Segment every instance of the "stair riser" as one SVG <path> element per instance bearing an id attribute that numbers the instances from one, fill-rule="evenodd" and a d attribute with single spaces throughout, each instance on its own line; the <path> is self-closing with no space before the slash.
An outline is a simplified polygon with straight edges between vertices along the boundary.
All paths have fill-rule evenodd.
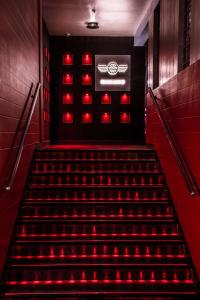
<path id="1" fill-rule="evenodd" d="M 102 267 L 94 266 L 92 269 L 91 266 L 86 269 L 81 267 L 74 267 L 71 271 L 71 267 L 62 269 L 50 268 L 44 268 L 40 269 L 39 265 L 36 270 L 33 267 L 20 269 L 11 270 L 7 272 L 7 285 L 15 285 L 14 283 L 21 285 L 45 285 L 49 283 L 49 286 L 59 285 L 58 281 L 62 280 L 64 284 L 92 284 L 96 281 L 100 284 L 108 283 L 109 284 L 127 283 L 138 284 L 155 284 L 167 283 L 167 282 L 176 284 L 185 283 L 193 284 L 194 276 L 191 268 L 183 267 L 181 268 L 177 266 L 176 268 L 170 267 L 143 267 L 143 269 L 135 267 L 131 269 L 128 267 L 112 267 L 112 268 L 105 266 L 102 270 Z"/>
<path id="2" fill-rule="evenodd" d="M 99 190 L 87 190 L 83 188 L 80 190 L 75 189 L 65 190 L 51 190 L 43 191 L 32 190 L 26 191 L 25 196 L 25 200 L 49 200 L 53 201 L 53 200 L 57 201 L 61 200 L 72 201 L 97 201 L 95 200 L 101 201 L 105 200 L 112 201 L 125 201 L 123 202 L 130 201 L 143 201 L 147 200 L 152 201 L 164 201 L 168 200 L 168 193 L 165 188 L 161 188 L 157 190 L 152 188 L 149 190 L 142 189 L 140 190 L 136 188 L 130 189 L 117 189 L 119 188 L 113 189 L 112 188 L 106 189 L 102 188 Z"/>
<path id="3" fill-rule="evenodd" d="M 163 236 L 168 237 L 175 237 L 181 234 L 178 225 L 170 224 L 155 225 L 149 224 L 117 224 L 113 223 L 105 224 L 105 222 L 102 224 L 89 224 L 85 223 L 81 224 L 50 224 L 52 223 L 40 225 L 27 224 L 17 225 L 17 237 L 23 238 L 40 237 L 69 237 L 67 238 L 74 237 L 108 237 L 131 237 L 141 237 L 148 236 L 150 239 L 156 236 L 161 237 Z"/>
<path id="4" fill-rule="evenodd" d="M 13 247 L 12 252 L 12 258 L 19 262 L 19 261 L 24 260 L 28 262 L 33 262 L 33 260 L 40 261 L 47 260 L 49 263 L 54 262 L 57 260 L 66 261 L 64 260 L 81 262 L 82 261 L 86 261 L 90 259 L 95 259 L 102 260 L 102 264 L 107 259 L 109 259 L 128 262 L 135 261 L 140 261 L 144 263 L 145 259 L 152 262 L 153 258 L 155 261 L 162 259 L 163 261 L 176 259 L 177 261 L 183 259 L 187 258 L 187 253 L 184 244 L 173 245 L 167 244 L 143 244 L 123 243 L 122 245 L 117 243 L 104 243 L 98 244 L 81 245 L 77 244 L 63 245 L 58 246 L 54 245 L 40 245 L 36 246 L 32 245 L 22 245 Z"/>
<path id="5" fill-rule="evenodd" d="M 74 207 L 68 205 L 58 206 L 49 206 L 28 206 L 22 207 L 20 213 L 20 217 L 24 219 L 35 218 L 42 218 L 46 219 L 51 218 L 55 219 L 59 218 L 68 219 L 80 219 L 95 218 L 102 219 L 109 218 L 107 219 L 122 218 L 128 218 L 132 219 L 143 218 L 151 219 L 156 218 L 156 219 L 169 218 L 173 218 L 174 212 L 171 206 L 167 205 L 159 206 L 151 205 L 145 207 L 141 205 L 134 207 L 130 205 L 101 205 L 103 206 L 97 205 L 87 205 L 87 208 L 83 205 L 77 205 Z"/>
<path id="6" fill-rule="evenodd" d="M 151 159 L 155 160 L 155 153 L 151 151 L 79 151 L 75 150 L 77 151 L 43 151 L 35 152 L 35 159 L 63 159 L 74 160 L 78 159 L 93 160 L 97 159 L 98 160 L 102 160 L 107 159 L 105 160 L 130 159 Z"/>
<path id="7" fill-rule="evenodd" d="M 86 163 L 82 162 L 76 163 L 77 162 L 69 163 L 62 163 L 58 162 L 54 161 L 56 162 L 50 162 L 46 163 L 42 162 L 38 163 L 34 163 L 32 167 L 32 172 L 38 173 L 47 172 L 125 172 L 123 173 L 132 172 L 136 172 L 134 173 L 141 172 L 147 172 L 156 173 L 160 172 L 160 169 L 158 163 L 148 163 L 150 162 L 143 163 L 139 163 L 137 162 L 133 163 L 131 162 L 125 163 L 120 162 L 116 163 L 101 162 L 91 163 Z"/>

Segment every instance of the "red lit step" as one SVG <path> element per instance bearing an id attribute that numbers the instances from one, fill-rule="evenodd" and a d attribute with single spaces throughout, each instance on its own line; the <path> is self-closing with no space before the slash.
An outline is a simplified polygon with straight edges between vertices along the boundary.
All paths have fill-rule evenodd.
<path id="1" fill-rule="evenodd" d="M 50 161 L 44 162 L 45 161 L 38 162 L 33 164 L 33 169 L 32 167 L 33 172 L 55 172 L 59 171 L 74 172 L 110 172 L 146 172 L 158 173 L 160 172 L 160 168 L 158 163 L 156 162 L 150 162 L 146 161 L 138 162 L 120 162 L 122 161 L 114 162 L 107 162 L 103 161 L 97 162 L 88 162 L 80 161 L 79 163 L 73 162 L 63 162 L 55 161 L 53 162 L 49 160 Z"/>
<path id="2" fill-rule="evenodd" d="M 101 265 L 95 267 L 95 269 L 91 266 L 86 269 L 74 266 L 73 270 L 70 269 L 70 265 L 67 269 L 66 267 L 57 269 L 49 266 L 36 266 L 36 269 L 31 265 L 22 268 L 15 266 L 15 269 L 10 269 L 7 273 L 6 285 L 13 286 L 27 286 L 30 290 L 34 285 L 40 286 L 47 285 L 52 288 L 56 285 L 65 285 L 66 289 L 73 285 L 81 285 L 92 286 L 95 284 L 94 289 L 98 283 L 98 285 L 108 286 L 119 285 L 125 285 L 130 291 L 135 286 L 140 285 L 142 289 L 145 286 L 157 286 L 156 289 L 172 288 L 173 285 L 177 286 L 186 285 L 195 285 L 194 276 L 190 267 L 180 266 L 176 266 L 176 268 L 164 266 L 153 267 L 151 266 L 143 266 L 143 269 L 137 266 L 130 268 L 120 266 L 112 267 L 106 266 L 103 269 Z"/>
<path id="3" fill-rule="evenodd" d="M 151 159 L 155 160 L 155 153 L 152 151 L 122 151 L 124 150 L 118 151 L 87 151 L 80 151 L 76 150 L 74 151 L 36 151 L 35 154 L 35 159 L 58 159 L 79 160 L 106 160 L 127 159 L 146 159 L 151 160 Z"/>
<path id="4" fill-rule="evenodd" d="M 88 174 L 86 175 L 82 175 L 66 174 L 62 176 L 58 174 L 56 176 L 49 174 L 44 175 L 38 174 L 34 176 L 31 176 L 30 181 L 30 185 L 41 185 L 45 184 L 58 186 L 67 185 L 90 185 L 94 186 L 98 185 L 103 186 L 110 186 L 114 185 L 123 186 L 121 185 L 132 186 L 162 186 L 164 183 L 162 175 L 158 175 L 156 174 L 147 176 L 139 175 L 121 175 L 123 174 L 117 175 L 95 175 Z"/>
<path id="5" fill-rule="evenodd" d="M 82 219 L 95 218 L 102 219 L 109 218 L 107 219 L 120 218 L 128 218 L 133 219 L 142 218 L 153 219 L 151 218 L 160 219 L 164 218 L 164 219 L 173 217 L 173 211 L 171 206 L 167 205 L 168 206 L 161 205 L 161 207 L 152 204 L 150 205 L 146 204 L 146 208 L 142 205 L 130 206 L 125 203 L 121 205 L 112 204 L 112 207 L 109 203 L 105 205 L 97 206 L 87 204 L 87 206 L 84 204 L 73 206 L 64 205 L 59 205 L 55 202 L 56 206 L 48 205 L 48 207 L 44 206 L 26 206 L 22 207 L 21 212 L 21 218 L 26 219 L 45 219 L 49 218 L 54 219 L 58 218 L 65 219 Z"/>
<path id="6" fill-rule="evenodd" d="M 95 221 L 86 222 L 74 221 L 72 225 L 70 220 L 69 222 L 63 221 L 53 223 L 46 221 L 44 224 L 44 219 L 41 227 L 41 221 L 36 222 L 36 220 L 33 221 L 27 222 L 21 225 L 17 225 L 17 231 L 16 236 L 19 238 L 29 239 L 34 238 L 46 238 L 44 237 L 53 238 L 79 238 L 83 239 L 92 238 L 110 238 L 114 237 L 117 239 L 124 238 L 122 237 L 131 238 L 136 237 L 143 238 L 147 237 L 151 239 L 151 238 L 160 237 L 172 238 L 179 237 L 181 233 L 177 224 L 169 223 L 162 222 L 162 224 L 156 224 L 156 222 L 150 222 L 139 220 L 134 222 L 129 220 L 128 222 L 124 223 L 126 221 L 116 222 L 112 221 L 94 222 Z"/>
<path id="7" fill-rule="evenodd" d="M 120 261 L 126 263 L 130 263 L 134 261 L 144 263 L 146 259 L 152 263 L 157 262 L 160 260 L 164 263 L 169 261 L 174 261 L 178 262 L 188 257 L 186 253 L 185 245 L 180 243 L 178 244 L 168 244 L 155 242 L 153 243 L 148 242 L 147 244 L 139 243 L 135 244 L 130 242 L 125 241 L 121 244 L 114 242 L 91 243 L 81 244 L 79 243 L 55 245 L 43 244 L 38 245 L 34 244 L 27 244 L 17 245 L 12 248 L 12 260 L 32 262 L 37 261 L 48 261 L 49 263 L 58 261 L 62 262 L 66 261 L 73 262 L 84 262 L 90 261 L 95 263 L 101 260 L 103 264 L 108 260 L 111 262 Z"/>

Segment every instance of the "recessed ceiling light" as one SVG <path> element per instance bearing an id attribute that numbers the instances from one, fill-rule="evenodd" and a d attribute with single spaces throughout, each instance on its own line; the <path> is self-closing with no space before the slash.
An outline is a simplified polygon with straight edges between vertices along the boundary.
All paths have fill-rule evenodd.
<path id="1" fill-rule="evenodd" d="M 87 28 L 90 29 L 98 29 L 99 27 L 99 26 L 98 22 L 85 22 Z"/>
<path id="2" fill-rule="evenodd" d="M 90 29 L 97 29 L 99 28 L 99 24 L 96 20 L 95 16 L 96 10 L 94 7 L 91 12 L 91 16 L 90 21 L 85 22 L 87 28 Z"/>

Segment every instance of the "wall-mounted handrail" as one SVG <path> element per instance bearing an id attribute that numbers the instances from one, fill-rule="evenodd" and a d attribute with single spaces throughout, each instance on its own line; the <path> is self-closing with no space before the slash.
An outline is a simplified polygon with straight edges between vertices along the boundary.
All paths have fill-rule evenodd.
<path id="1" fill-rule="evenodd" d="M 17 153 L 14 161 L 12 167 L 10 174 L 9 174 L 7 183 L 5 185 L 5 190 L 9 191 L 10 190 L 11 190 L 18 168 L 21 159 L 22 151 L 23 151 L 25 138 L 29 128 L 30 124 L 34 111 L 37 101 L 41 85 L 40 82 L 38 82 L 36 87 L 34 95 L 32 96 L 32 100 L 27 118 L 25 124 L 19 144 L 17 151 Z"/>
<path id="2" fill-rule="evenodd" d="M 158 104 L 157 99 L 158 99 L 154 94 L 151 88 L 149 86 L 148 91 L 150 96 L 155 106 L 156 110 L 157 113 L 159 117 L 163 127 L 165 131 L 169 142 L 182 174 L 188 189 L 191 195 L 193 196 L 199 193 L 199 189 L 197 184 L 185 158 L 180 147 L 177 142 L 175 137 L 171 129 L 165 119 Z"/>

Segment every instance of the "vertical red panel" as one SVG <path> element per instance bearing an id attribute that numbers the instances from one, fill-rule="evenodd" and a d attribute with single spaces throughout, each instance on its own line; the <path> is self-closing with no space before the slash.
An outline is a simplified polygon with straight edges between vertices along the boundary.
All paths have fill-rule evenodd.
<path id="1" fill-rule="evenodd" d="M 93 119 L 92 113 L 88 112 L 84 112 L 83 114 L 82 112 L 82 123 L 92 123 Z"/>
<path id="2" fill-rule="evenodd" d="M 130 104 L 130 95 L 126 93 L 123 93 L 120 98 L 120 104 Z"/>
<path id="3" fill-rule="evenodd" d="M 67 92 L 63 94 L 63 104 L 73 104 L 73 94 L 71 92 Z"/>
<path id="4" fill-rule="evenodd" d="M 92 76 L 89 74 L 83 74 L 82 77 L 82 85 L 92 85 Z"/>
<path id="5" fill-rule="evenodd" d="M 120 123 L 130 123 L 131 122 L 130 113 L 128 112 L 121 112 L 120 115 Z"/>
<path id="6" fill-rule="evenodd" d="M 68 85 L 72 85 L 73 83 L 73 75 L 71 73 L 67 73 L 63 75 L 63 84 Z"/>
<path id="7" fill-rule="evenodd" d="M 107 93 L 106 93 L 102 95 L 101 100 L 101 104 L 111 104 L 111 95 Z"/>
<path id="8" fill-rule="evenodd" d="M 82 65 L 92 65 L 92 55 L 89 53 L 84 53 L 82 56 Z"/>
<path id="9" fill-rule="evenodd" d="M 105 112 L 101 113 L 101 123 L 111 123 L 111 113 L 109 112 Z"/>
<path id="10" fill-rule="evenodd" d="M 73 123 L 74 119 L 73 113 L 71 112 L 67 112 L 63 113 L 63 122 L 66 123 Z"/>
<path id="11" fill-rule="evenodd" d="M 67 53 L 63 55 L 63 65 L 73 65 L 73 55 L 71 53 Z"/>
<path id="12" fill-rule="evenodd" d="M 90 92 L 86 92 L 82 94 L 82 104 L 92 104 L 92 94 Z"/>

